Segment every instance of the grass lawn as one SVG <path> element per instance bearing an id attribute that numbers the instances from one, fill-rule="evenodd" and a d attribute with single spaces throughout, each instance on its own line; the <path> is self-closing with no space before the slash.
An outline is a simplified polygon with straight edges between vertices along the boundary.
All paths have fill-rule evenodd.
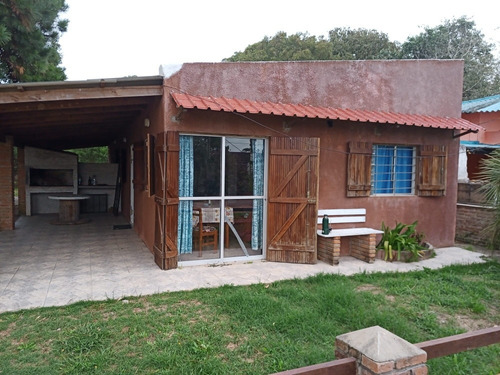
<path id="1" fill-rule="evenodd" d="M 452 266 L 436 271 L 429 270 L 396 274 L 363 274 L 352 276 L 321 275 L 302 280 L 294 280 L 248 286 L 229 286 L 185 292 L 167 293 L 115 301 L 77 303 L 66 307 L 44 308 L 0 314 L 0 374 L 185 374 L 264 374 L 334 360 L 334 340 L 337 335 L 375 325 L 379 325 L 414 343 L 500 324 L 500 262 L 489 263 L 467 266 Z M 495 375 L 500 372 L 500 343 L 468 352 L 429 361 L 430 374 Z"/>

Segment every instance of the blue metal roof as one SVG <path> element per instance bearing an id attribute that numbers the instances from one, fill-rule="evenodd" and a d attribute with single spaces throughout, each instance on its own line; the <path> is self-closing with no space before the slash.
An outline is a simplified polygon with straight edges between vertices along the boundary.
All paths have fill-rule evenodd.
<path id="1" fill-rule="evenodd" d="M 493 112 L 500 111 L 500 95 L 496 95 L 492 96 L 486 97 L 462 102 L 462 113 L 488 112 Z"/>
<path id="2" fill-rule="evenodd" d="M 481 143 L 477 141 L 459 141 L 461 142 L 459 143 L 467 148 L 488 148 L 493 149 L 500 148 L 500 145 L 496 144 L 487 144 Z"/>

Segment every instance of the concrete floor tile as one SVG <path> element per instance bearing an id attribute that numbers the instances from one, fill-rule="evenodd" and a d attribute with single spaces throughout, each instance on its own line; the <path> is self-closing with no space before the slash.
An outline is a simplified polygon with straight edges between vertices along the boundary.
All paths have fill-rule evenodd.
<path id="1" fill-rule="evenodd" d="M 90 223 L 77 226 L 50 226 L 50 220 L 55 215 L 39 215 L 31 217 L 21 217 L 16 223 L 16 231 L 0 231 L 0 312 L 43 306 L 60 306 L 83 300 L 102 300 L 127 296 L 138 296 L 171 291 L 177 291 L 226 285 L 246 285 L 254 283 L 268 283 L 279 280 L 305 277 L 321 273 L 352 275 L 361 272 L 402 272 L 426 268 L 438 268 L 455 263 L 469 264 L 482 261 L 481 254 L 457 248 L 437 249 L 435 258 L 416 263 L 385 262 L 378 260 L 370 264 L 348 257 L 342 257 L 339 266 L 331 266 L 321 262 L 314 265 L 303 265 L 267 262 L 259 260 L 250 262 L 227 262 L 220 266 L 183 266 L 175 270 L 163 271 L 156 266 L 152 254 L 132 230 L 112 230 L 113 223 L 124 224 L 123 218 L 110 215 L 93 215 Z"/>

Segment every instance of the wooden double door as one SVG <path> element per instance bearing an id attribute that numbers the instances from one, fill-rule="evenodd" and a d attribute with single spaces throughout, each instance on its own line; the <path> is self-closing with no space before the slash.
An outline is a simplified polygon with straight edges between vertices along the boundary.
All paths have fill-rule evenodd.
<path id="1" fill-rule="evenodd" d="M 271 137 L 268 142 L 269 146 L 267 172 L 267 187 L 266 256 L 268 261 L 298 263 L 315 263 L 317 258 L 316 253 L 316 237 L 317 203 L 319 183 L 319 138 L 283 137 Z M 177 241 L 179 194 L 179 132 L 167 132 L 156 135 L 154 150 L 155 210 L 155 225 L 154 256 L 156 264 L 163 270 L 177 268 L 178 256 Z"/>

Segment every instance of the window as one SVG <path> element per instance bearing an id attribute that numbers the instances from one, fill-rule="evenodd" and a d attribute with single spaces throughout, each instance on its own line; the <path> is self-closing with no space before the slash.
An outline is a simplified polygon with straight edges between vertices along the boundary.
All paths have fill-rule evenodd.
<path id="1" fill-rule="evenodd" d="M 371 194 L 413 194 L 415 182 L 415 148 L 410 146 L 388 145 L 373 145 L 372 163 L 371 172 Z"/>
<path id="2" fill-rule="evenodd" d="M 179 198 L 178 231 L 178 248 L 180 261 L 193 261 L 255 256 L 263 256 L 264 216 L 265 139 L 239 137 L 179 135 Z"/>
<path id="3" fill-rule="evenodd" d="M 416 147 L 396 145 L 373 145 L 369 142 L 356 141 L 348 143 L 347 175 L 347 189 L 346 193 L 348 197 L 367 197 L 371 195 L 406 195 L 415 194 L 422 197 L 436 197 L 445 196 L 446 192 L 447 166 L 447 145 L 421 145 Z"/>

